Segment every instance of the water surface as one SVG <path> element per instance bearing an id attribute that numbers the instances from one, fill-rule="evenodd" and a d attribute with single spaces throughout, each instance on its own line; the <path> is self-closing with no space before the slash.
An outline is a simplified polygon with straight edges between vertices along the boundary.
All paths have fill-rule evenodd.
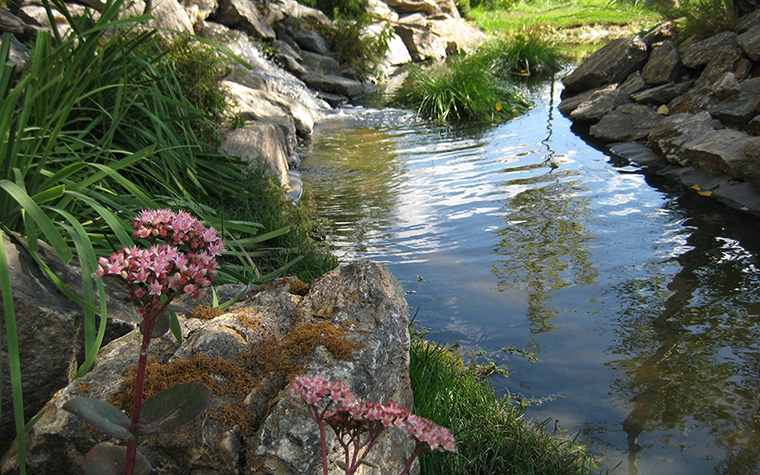
<path id="1" fill-rule="evenodd" d="M 536 421 L 557 420 L 562 430 L 584 442 L 592 453 L 603 458 L 601 469 L 616 467 L 617 474 L 760 474 L 760 270 L 760 219 L 728 208 L 600 152 L 573 132 L 569 121 L 556 111 L 560 84 L 548 84 L 535 93 L 536 107 L 520 119 L 487 128 L 455 128 L 426 123 L 407 111 L 362 109 L 346 110 L 318 123 L 311 148 L 304 152 L 302 164 L 305 189 L 329 223 L 326 237 L 342 260 L 365 258 L 385 263 L 402 284 L 419 323 L 430 330 L 429 339 L 460 344 L 466 350 L 480 348 L 511 369 L 510 377 L 493 379 L 498 390 L 535 401 L 527 415 Z M 534 353 L 539 363 L 500 350 L 505 347 Z"/>

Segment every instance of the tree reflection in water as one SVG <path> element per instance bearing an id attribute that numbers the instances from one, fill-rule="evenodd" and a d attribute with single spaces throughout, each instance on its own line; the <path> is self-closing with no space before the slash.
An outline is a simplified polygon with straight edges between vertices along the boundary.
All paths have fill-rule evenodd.
<path id="1" fill-rule="evenodd" d="M 725 452 L 725 458 L 714 466 L 716 473 L 755 473 L 760 465 L 760 406 L 757 395 L 760 390 L 760 278 L 756 250 L 748 252 L 746 244 L 757 246 L 758 227 L 755 220 L 745 228 L 739 213 L 728 213 L 723 208 L 715 218 L 698 212 L 684 224 L 692 230 L 687 239 L 688 250 L 672 259 L 681 267 L 672 277 L 663 274 L 661 263 L 651 263 L 652 270 L 645 279 L 624 281 L 617 289 L 622 308 L 611 353 L 622 357 L 607 364 L 625 371 L 627 379 L 617 381 L 612 392 L 621 399 L 630 401 L 632 409 L 622 424 L 628 436 L 628 473 L 637 475 L 636 454 L 643 448 L 637 443 L 641 434 L 649 430 L 661 432 L 671 429 L 687 434 L 697 427 L 710 433 L 716 446 Z M 691 197 L 686 195 L 677 206 L 682 208 Z"/>

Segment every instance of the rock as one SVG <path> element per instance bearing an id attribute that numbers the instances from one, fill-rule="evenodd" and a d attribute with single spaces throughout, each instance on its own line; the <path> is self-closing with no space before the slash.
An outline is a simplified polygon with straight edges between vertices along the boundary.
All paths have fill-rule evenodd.
<path id="1" fill-rule="evenodd" d="M 745 32 L 753 27 L 753 26 L 760 25 L 760 10 L 757 10 L 745 15 L 738 19 L 736 26 L 736 31 Z"/>
<path id="2" fill-rule="evenodd" d="M 717 81 L 713 88 L 713 92 L 716 98 L 720 100 L 723 100 L 740 92 L 740 86 L 735 74 L 731 72 L 726 72 L 722 78 Z"/>
<path id="3" fill-rule="evenodd" d="M 636 102 L 642 104 L 651 104 L 658 105 L 668 103 L 678 97 L 687 92 L 693 84 L 692 80 L 675 84 L 671 83 L 648 89 L 630 95 L 631 99 Z"/>
<path id="4" fill-rule="evenodd" d="M 321 11 L 315 8 L 309 7 L 294 0 L 278 0 L 280 1 L 269 3 L 270 10 L 280 9 L 285 16 L 295 20 L 295 23 L 299 24 L 305 27 L 325 26 L 331 23 L 328 17 Z"/>
<path id="5" fill-rule="evenodd" d="M 718 100 L 710 89 L 700 88 L 689 90 L 687 93 L 672 100 L 668 105 L 669 110 L 674 114 L 691 113 L 696 113 L 700 111 L 706 110 L 709 106 L 718 102 Z"/>
<path id="6" fill-rule="evenodd" d="M 595 95 L 604 94 L 611 94 L 619 88 L 616 84 L 612 84 L 583 92 L 572 96 L 563 98 L 558 107 L 559 111 L 564 115 L 568 116 L 580 106 L 580 105 L 590 101 Z"/>
<path id="7" fill-rule="evenodd" d="M 25 23 L 19 18 L 8 11 L 4 9 L 0 9 L 0 32 L 5 32 L 10 33 L 16 35 L 20 35 L 24 33 L 25 29 Z"/>
<path id="8" fill-rule="evenodd" d="M 710 133 L 720 126 L 719 122 L 715 120 L 705 110 L 697 113 L 676 113 L 665 118 L 649 133 L 647 145 L 671 163 L 683 166 L 690 166 L 690 159 L 682 152 L 685 144 L 697 139 L 701 136 Z"/>
<path id="9" fill-rule="evenodd" d="M 54 393 L 68 384 L 72 373 L 83 360 L 83 309 L 65 296 L 43 273 L 25 247 L 26 239 L 1 233 L 9 266 L 20 353 L 24 411 L 27 420 L 34 416 Z M 112 297 L 107 300 L 110 318 L 106 332 L 106 342 L 131 330 L 140 319 L 133 307 L 122 303 L 126 293 L 113 281 L 106 281 L 107 289 Z M 0 452 L 4 452 L 15 437 L 15 433 L 9 371 L 7 371 L 7 348 L 4 336 L 2 342 L 2 363 L 5 367 L 2 372 L 2 415 L 0 419 Z M 40 243 L 39 256 L 65 285 L 81 296 L 81 271 L 75 261 L 68 265 L 61 263 L 54 251 L 44 243 Z"/>
<path id="10" fill-rule="evenodd" d="M 655 47 L 641 72 L 641 76 L 647 83 L 655 86 L 663 84 L 676 82 L 680 77 L 680 59 L 678 51 L 673 41 L 667 40 Z"/>
<path id="11" fill-rule="evenodd" d="M 149 368 L 147 376 L 171 386 L 182 378 L 201 379 L 215 388 L 208 411 L 184 430 L 142 439 L 139 446 L 158 474 L 201 473 L 232 474 L 254 473 L 285 474 L 315 474 L 321 465 L 318 430 L 303 404 L 290 398 L 285 390 L 290 370 L 323 375 L 330 379 L 339 378 L 351 386 L 359 399 L 386 403 L 392 399 L 411 409 L 412 399 L 408 370 L 409 359 L 408 308 L 401 287 L 384 266 L 361 260 L 328 273 L 304 292 L 295 280 L 279 280 L 245 298 L 226 313 L 209 320 L 183 319 L 183 343 L 179 347 L 172 337 L 153 341 L 149 354 L 160 364 Z M 92 372 L 58 393 L 46 406 L 45 414 L 28 434 L 28 470 L 36 475 L 78 475 L 83 455 L 102 437 L 60 406 L 77 395 L 116 399 L 125 392 L 124 371 L 137 360 L 140 334 L 133 331 L 102 349 Z M 399 473 L 413 446 L 412 441 L 398 430 L 386 430 L 368 460 L 380 467 L 379 473 Z M 334 468 L 339 451 L 334 437 L 328 434 L 330 464 Z M 5 458 L 0 473 L 15 473 L 15 458 Z"/>
<path id="12" fill-rule="evenodd" d="M 751 136 L 747 134 L 733 129 L 721 129 L 709 131 L 693 140 L 684 144 L 682 154 L 696 167 L 702 170 L 723 173 L 736 178 L 749 179 L 748 172 L 752 173 L 753 169 L 753 160 L 745 155 L 744 149 Z M 755 174 L 754 179 L 760 177 L 760 175 Z M 757 163 L 753 171 L 757 172 Z M 756 187 L 759 182 L 755 181 Z"/>
<path id="13" fill-rule="evenodd" d="M 10 35 L 10 47 L 8 55 L 8 60 L 16 65 L 15 71 L 18 75 L 26 66 L 30 57 L 30 50 L 14 36 Z"/>
<path id="14" fill-rule="evenodd" d="M 302 66 L 310 73 L 314 75 L 328 75 L 341 76 L 341 68 L 339 62 L 334 57 L 322 54 L 315 53 L 307 51 L 302 51 Z"/>
<path id="15" fill-rule="evenodd" d="M 629 76 L 618 88 L 628 94 L 632 94 L 644 89 L 647 85 L 639 71 L 636 71 Z"/>
<path id="16" fill-rule="evenodd" d="M 194 24 L 200 21 L 204 21 L 216 11 L 219 6 L 217 0 L 182 0 L 182 3 L 188 14 L 190 21 Z"/>
<path id="17" fill-rule="evenodd" d="M 268 25 L 264 16 L 259 12 L 256 2 L 248 0 L 220 0 L 219 8 L 210 18 L 211 20 L 222 24 L 230 28 L 242 30 L 252 37 L 258 39 L 275 39 L 276 35 L 273 29 Z"/>
<path id="18" fill-rule="evenodd" d="M 692 44 L 685 48 L 681 56 L 681 61 L 684 66 L 694 69 L 705 66 L 711 61 L 727 54 L 732 57 L 741 56 L 741 51 L 736 41 L 737 34 L 731 32 L 723 32 L 706 39 Z"/>
<path id="19" fill-rule="evenodd" d="M 293 33 L 293 38 L 296 42 L 303 50 L 323 55 L 327 55 L 330 51 L 324 38 L 316 32 L 312 30 L 304 28 L 300 28 Z"/>
<path id="20" fill-rule="evenodd" d="M 479 44 L 485 40 L 486 36 L 481 30 L 465 23 L 463 20 L 454 18 L 444 13 L 440 18 L 429 18 L 427 24 L 430 31 L 446 42 L 446 54 L 454 54 L 460 52 L 470 52 L 475 50 Z"/>
<path id="21" fill-rule="evenodd" d="M 695 87 L 700 87 L 713 88 L 715 83 L 727 72 L 732 72 L 736 75 L 738 73 L 744 58 L 743 53 L 737 48 L 725 46 L 720 54 L 709 60 L 702 73 L 695 83 Z"/>
<path id="22" fill-rule="evenodd" d="M 760 104 L 760 78 L 753 78 L 743 82 L 740 86 L 740 92 L 731 96 L 716 104 L 710 106 L 708 110 L 713 117 L 720 120 L 726 126 L 741 129 L 745 128 L 750 120 L 756 115 Z"/>
<path id="23" fill-rule="evenodd" d="M 580 104 L 570 113 L 570 117 L 574 120 L 589 122 L 596 122 L 615 108 L 620 105 L 628 102 L 628 95 L 618 89 L 614 84 L 600 89 L 591 95 L 587 100 Z"/>
<path id="24" fill-rule="evenodd" d="M 377 90 L 376 86 L 372 84 L 366 83 L 341 76 L 328 74 L 322 75 L 308 73 L 302 80 L 312 88 L 324 93 L 335 94 L 350 98 L 355 98 L 362 97 Z"/>
<path id="25" fill-rule="evenodd" d="M 647 46 L 640 37 L 636 36 L 631 38 L 615 40 L 594 53 L 569 75 L 561 80 L 569 91 L 580 92 L 613 83 L 619 83 L 625 79 L 632 73 L 641 68 L 646 62 L 648 57 Z"/>
<path id="26" fill-rule="evenodd" d="M 747 180 L 757 188 L 760 188 L 760 137 L 752 137 L 747 140 L 743 147 L 744 156 L 745 160 L 740 163 L 733 164 L 734 168 L 739 168 L 742 175 L 746 177 Z"/>
<path id="27" fill-rule="evenodd" d="M 637 104 L 624 104 L 605 116 L 596 124 L 591 127 L 589 131 L 592 135 L 605 142 L 624 142 L 641 140 L 646 138 L 653 128 L 663 120 L 663 116 L 657 113 L 656 111 L 649 107 Z"/>
<path id="28" fill-rule="evenodd" d="M 385 3 L 390 7 L 400 14 L 419 13 L 423 13 L 428 16 L 438 15 L 442 13 L 442 10 L 434 0 L 386 0 Z"/>
<path id="29" fill-rule="evenodd" d="M 752 27 L 752 28 L 738 36 L 736 40 L 738 44 L 749 58 L 755 61 L 760 61 L 760 24 L 759 24 Z"/>
<path id="30" fill-rule="evenodd" d="M 752 135 L 755 136 L 760 136 L 760 116 L 756 116 L 748 123 L 747 128 L 747 132 Z"/>
<path id="31" fill-rule="evenodd" d="M 267 173 L 277 178 L 280 184 L 288 191 L 289 179 L 288 173 L 289 167 L 288 145 L 283 129 L 273 122 L 253 122 L 245 124 L 242 128 L 237 128 L 225 133 L 219 148 L 221 152 L 231 156 L 236 156 L 255 166 L 265 167 Z"/>
<path id="32" fill-rule="evenodd" d="M 370 16 L 375 19 L 384 20 L 393 22 L 398 21 L 399 15 L 388 6 L 388 4 L 381 0 L 369 0 L 367 6 L 367 11 Z"/>
<path id="33" fill-rule="evenodd" d="M 388 50 L 381 61 L 381 64 L 386 66 L 386 70 L 390 67 L 405 64 L 411 62 L 412 58 L 403 41 L 395 32 L 392 32 L 388 45 Z M 381 23 L 374 23 L 367 28 L 365 33 L 369 36 L 378 38 L 386 28 L 387 23 L 383 22 Z"/>
<path id="34" fill-rule="evenodd" d="M 423 61 L 429 59 L 442 59 L 446 57 L 448 45 L 447 41 L 431 31 L 427 29 L 428 22 L 421 14 L 413 14 L 400 18 L 398 23 L 393 27 L 395 31 L 403 41 L 411 57 L 416 61 Z"/>
<path id="35" fill-rule="evenodd" d="M 194 33 L 193 24 L 185 7 L 176 0 L 153 0 L 150 13 L 154 18 L 139 26 L 143 28 L 156 28 L 158 33 L 162 36 L 170 39 L 176 36 L 175 31 L 185 33 Z M 126 11 L 126 16 L 139 16 L 143 14 L 145 10 L 146 4 L 144 0 L 135 0 L 130 3 Z"/>

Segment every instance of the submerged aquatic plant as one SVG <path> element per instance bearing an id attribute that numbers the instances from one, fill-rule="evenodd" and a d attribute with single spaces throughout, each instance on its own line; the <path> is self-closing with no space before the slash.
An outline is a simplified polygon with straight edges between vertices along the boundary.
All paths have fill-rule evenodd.
<path id="1" fill-rule="evenodd" d="M 151 247 L 125 247 L 108 258 L 100 258 L 96 277 L 114 277 L 122 281 L 129 292 L 128 300 L 137 306 L 142 318 L 140 327 L 143 337 L 135 380 L 135 393 L 131 418 L 109 403 L 96 398 L 78 397 L 67 402 L 63 408 L 85 420 L 109 436 L 128 442 L 126 447 L 105 443 L 98 444 L 86 455 L 83 470 L 84 474 L 150 473 L 150 466 L 147 461 L 137 450 L 137 437 L 172 431 L 192 422 L 207 407 L 212 392 L 201 383 L 193 382 L 181 384 L 165 390 L 143 402 L 143 394 L 147 362 L 147 354 L 151 339 L 165 335 L 172 325 L 172 317 L 166 308 L 175 297 L 185 293 L 198 298 L 201 289 L 209 287 L 218 271 L 217 258 L 226 247 L 213 227 L 207 228 L 188 212 L 163 209 L 142 211 L 133 222 L 134 238 L 147 240 Z"/>
<path id="2" fill-rule="evenodd" d="M 312 376 L 297 376 L 291 384 L 291 396 L 306 403 L 310 415 L 319 427 L 323 473 L 328 475 L 328 468 L 325 423 L 333 429 L 344 452 L 344 459 L 342 467 L 347 475 L 353 475 L 361 464 L 368 464 L 366 458 L 381 434 L 386 428 L 395 427 L 402 429 L 416 440 L 415 448 L 400 475 L 406 475 L 417 456 L 426 451 L 437 450 L 456 452 L 456 444 L 451 432 L 429 420 L 415 415 L 391 400 L 386 406 L 375 402 L 357 402 L 349 387 L 340 380 L 329 382 L 322 375 Z"/>

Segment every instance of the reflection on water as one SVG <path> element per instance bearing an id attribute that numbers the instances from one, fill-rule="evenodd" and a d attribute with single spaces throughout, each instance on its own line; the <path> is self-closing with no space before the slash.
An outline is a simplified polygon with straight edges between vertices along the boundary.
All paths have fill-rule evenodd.
<path id="1" fill-rule="evenodd" d="M 603 459 L 602 470 L 620 465 L 614 473 L 631 474 L 760 473 L 760 274 L 758 267 L 760 220 L 723 207 L 602 154 L 572 132 L 568 121 L 553 110 L 557 92 L 549 84 L 536 96 L 540 104 L 523 118 L 487 129 L 456 129 L 425 123 L 404 111 L 348 110 L 317 125 L 314 142 L 302 160 L 305 186 L 329 224 L 327 238 L 343 259 L 368 258 L 386 263 L 402 283 L 422 325 L 430 329 L 432 338 L 493 352 L 508 346 L 531 349 L 542 360 L 536 364 L 514 356 L 503 361 L 512 371 L 509 378 L 492 380 L 498 389 L 530 398 L 554 400 L 532 407 L 528 415 L 536 420 L 556 419 Z"/>

